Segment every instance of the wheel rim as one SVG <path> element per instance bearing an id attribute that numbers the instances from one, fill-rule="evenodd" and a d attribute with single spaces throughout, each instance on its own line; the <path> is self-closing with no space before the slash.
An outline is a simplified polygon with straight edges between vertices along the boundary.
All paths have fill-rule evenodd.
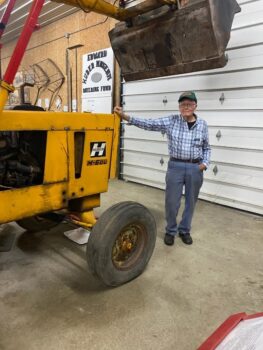
<path id="1" fill-rule="evenodd" d="M 115 267 L 120 270 L 127 270 L 131 268 L 136 264 L 142 253 L 147 239 L 147 232 L 144 226 L 138 223 L 134 223 L 124 227 L 119 234 L 116 239 L 113 246 L 112 251 L 112 261 Z"/>

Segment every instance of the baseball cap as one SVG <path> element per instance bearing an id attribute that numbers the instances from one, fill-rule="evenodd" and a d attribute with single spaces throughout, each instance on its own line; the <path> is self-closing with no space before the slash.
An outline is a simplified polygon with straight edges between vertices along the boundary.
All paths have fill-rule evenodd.
<path id="1" fill-rule="evenodd" d="M 180 96 L 178 102 L 180 102 L 184 100 L 184 99 L 188 99 L 193 101 L 197 103 L 197 99 L 195 93 L 192 91 L 186 91 L 188 92 L 183 92 Z"/>

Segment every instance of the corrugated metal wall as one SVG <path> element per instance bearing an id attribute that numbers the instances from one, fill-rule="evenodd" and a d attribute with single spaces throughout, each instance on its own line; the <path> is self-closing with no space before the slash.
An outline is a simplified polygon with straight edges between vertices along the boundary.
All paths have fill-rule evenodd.
<path id="1" fill-rule="evenodd" d="M 263 0 L 238 0 L 242 8 L 242 13 L 236 15 L 227 52 L 229 59 L 227 66 L 221 69 L 199 73 L 129 83 L 125 83 L 123 87 L 123 98 L 125 111 L 130 115 L 155 118 L 179 111 L 177 102 L 180 92 L 187 90 L 195 90 L 198 97 L 198 107 L 197 114 L 208 122 L 212 152 L 212 161 L 209 169 L 205 173 L 205 181 L 199 197 L 210 201 L 253 212 L 263 214 L 263 63 Z M 123 137 L 123 156 L 121 164 L 121 174 L 124 179 L 161 188 L 165 188 L 165 175 L 168 159 L 166 136 L 160 133 L 146 131 L 130 126 L 125 126 Z"/>
<path id="2" fill-rule="evenodd" d="M 6 43 L 13 40 L 18 37 L 23 27 L 25 21 L 33 3 L 33 0 L 17 0 L 14 7 L 6 29 L 3 35 L 1 42 Z M 50 0 L 46 0 L 42 9 L 38 22 L 40 25 L 42 27 L 60 19 L 73 13 L 79 10 L 74 7 L 49 1 Z M 1 19 L 7 5 L 6 1 L 0 8 L 0 17 Z"/>

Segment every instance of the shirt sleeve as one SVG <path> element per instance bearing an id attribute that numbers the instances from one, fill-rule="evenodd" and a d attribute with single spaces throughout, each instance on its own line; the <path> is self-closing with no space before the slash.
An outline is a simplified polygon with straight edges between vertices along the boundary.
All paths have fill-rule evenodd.
<path id="1" fill-rule="evenodd" d="M 172 116 L 168 116 L 168 117 L 153 119 L 146 119 L 134 117 L 130 117 L 129 125 L 133 125 L 140 128 L 147 130 L 153 131 L 157 131 L 166 132 L 171 122 Z"/>
<path id="2" fill-rule="evenodd" d="M 208 169 L 209 163 L 210 165 L 211 148 L 209 142 L 209 136 L 207 123 L 205 122 L 204 126 L 203 135 L 203 145 L 202 150 L 203 148 L 203 163 Z"/>

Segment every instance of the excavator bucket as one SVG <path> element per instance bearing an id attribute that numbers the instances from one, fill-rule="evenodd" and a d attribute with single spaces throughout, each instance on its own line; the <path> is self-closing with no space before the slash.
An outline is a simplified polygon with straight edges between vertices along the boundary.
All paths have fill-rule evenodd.
<path id="1" fill-rule="evenodd" d="M 129 81 L 173 75 L 223 67 L 227 62 L 225 51 L 230 37 L 230 33 L 234 15 L 241 10 L 236 0 L 184 0 L 185 6 L 177 6 L 175 7 L 166 5 L 140 16 L 133 17 L 130 23 L 120 22 L 109 33 L 111 44 L 125 80 Z"/>

